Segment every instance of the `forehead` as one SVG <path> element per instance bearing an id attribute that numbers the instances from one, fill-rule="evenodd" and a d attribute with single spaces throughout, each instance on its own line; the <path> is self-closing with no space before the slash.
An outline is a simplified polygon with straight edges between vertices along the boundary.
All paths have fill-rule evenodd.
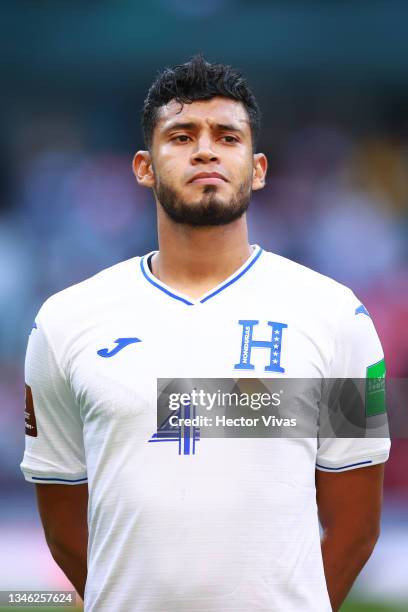
<path id="1" fill-rule="evenodd" d="M 246 131 L 250 132 L 249 119 L 245 108 L 242 103 L 231 99 L 220 97 L 215 97 L 209 100 L 182 104 L 174 100 L 163 106 L 159 110 L 157 126 L 159 131 L 164 130 L 173 123 L 178 122 L 189 123 L 191 122 L 203 125 L 224 124 L 232 124 L 244 132 Z"/>

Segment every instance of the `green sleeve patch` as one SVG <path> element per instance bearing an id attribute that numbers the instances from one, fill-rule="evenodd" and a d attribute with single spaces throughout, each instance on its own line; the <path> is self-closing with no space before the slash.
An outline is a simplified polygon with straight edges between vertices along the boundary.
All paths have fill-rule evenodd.
<path id="1" fill-rule="evenodd" d="M 366 416 L 374 416 L 386 412 L 385 393 L 385 379 L 386 369 L 385 360 L 384 358 L 380 361 L 367 367 L 366 380 L 366 395 L 365 399 L 366 409 Z"/>

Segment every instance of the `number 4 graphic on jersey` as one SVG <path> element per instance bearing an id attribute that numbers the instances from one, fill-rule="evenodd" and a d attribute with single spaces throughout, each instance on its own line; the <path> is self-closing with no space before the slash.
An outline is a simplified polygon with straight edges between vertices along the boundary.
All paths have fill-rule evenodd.
<path id="1" fill-rule="evenodd" d="M 148 441 L 149 443 L 166 442 L 178 442 L 178 455 L 194 455 L 196 450 L 196 444 L 200 439 L 200 428 L 192 426 L 185 425 L 185 420 L 195 418 L 196 414 L 195 406 L 191 407 L 189 403 L 171 414 L 160 425 L 157 430 Z M 174 415 L 178 423 L 182 422 L 184 424 L 171 424 L 170 419 Z"/>
<path id="2" fill-rule="evenodd" d="M 234 369 L 245 370 L 254 370 L 255 366 L 251 364 L 251 349 L 256 348 L 269 349 L 269 364 L 265 366 L 264 371 L 285 373 L 285 369 L 280 364 L 281 357 L 282 337 L 283 329 L 287 328 L 288 324 L 277 322 L 267 321 L 268 326 L 272 328 L 271 340 L 254 340 L 253 337 L 254 326 L 259 324 L 259 320 L 239 320 L 238 322 L 242 327 L 242 337 L 240 361 L 234 365 Z"/>

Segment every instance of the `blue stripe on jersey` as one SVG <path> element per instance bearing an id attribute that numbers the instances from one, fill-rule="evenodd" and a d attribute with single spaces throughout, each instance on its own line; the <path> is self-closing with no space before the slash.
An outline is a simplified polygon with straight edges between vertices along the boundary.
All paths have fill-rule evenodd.
<path id="1" fill-rule="evenodd" d="M 371 317 L 368 311 L 362 303 L 361 305 L 356 308 L 355 310 L 355 314 L 357 315 L 361 313 L 362 314 L 364 314 L 371 318 Z"/>
<path id="2" fill-rule="evenodd" d="M 329 467 L 323 466 L 319 464 L 316 464 L 316 467 L 319 467 L 328 470 L 335 471 L 348 468 L 355 467 L 360 465 L 364 465 L 372 463 L 372 460 L 366 460 L 368 461 L 364 461 L 339 467 Z"/>
<path id="3" fill-rule="evenodd" d="M 88 480 L 87 478 L 84 478 L 73 480 L 58 478 L 47 478 L 31 476 L 33 480 L 48 481 L 70 482 L 74 483 L 75 482 L 84 482 Z"/>
<path id="4" fill-rule="evenodd" d="M 216 289 L 211 293 L 200 300 L 199 303 L 204 303 L 238 280 L 240 278 L 250 269 L 259 258 L 263 250 L 260 246 L 256 255 L 252 255 L 246 267 L 238 273 Z M 145 265 L 146 255 L 141 258 L 140 265 L 142 273 L 148 282 L 171 297 L 188 305 L 194 305 L 194 303 L 181 296 L 174 293 L 153 280 L 146 271 Z"/>
<path id="5" fill-rule="evenodd" d="M 151 279 L 147 274 L 144 267 L 144 261 L 145 257 L 144 256 L 141 260 L 140 264 L 142 272 L 145 277 L 150 283 L 170 296 L 188 305 L 193 305 L 193 303 L 173 293 Z"/>
<path id="6" fill-rule="evenodd" d="M 212 293 L 205 297 L 199 302 L 203 303 L 214 296 L 221 291 L 235 282 L 249 270 L 259 258 L 263 250 L 261 247 L 258 252 L 254 258 L 248 264 L 242 271 L 228 281 L 223 285 L 222 285 Z"/>

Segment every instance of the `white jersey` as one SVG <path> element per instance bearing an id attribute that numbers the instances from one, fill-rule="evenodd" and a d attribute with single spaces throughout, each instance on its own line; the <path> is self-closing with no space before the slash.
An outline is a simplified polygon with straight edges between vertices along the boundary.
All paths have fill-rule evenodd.
<path id="1" fill-rule="evenodd" d="M 153 253 L 127 260 L 49 298 L 39 311 L 29 341 L 26 360 L 26 382 L 32 393 L 34 409 L 28 408 L 26 446 L 22 467 L 25 478 L 33 483 L 89 484 L 88 576 L 85 594 L 85 611 L 146 612 L 325 612 L 331 610 L 322 563 L 315 485 L 315 469 L 337 472 L 385 462 L 389 455 L 389 438 L 196 438 L 188 444 L 157 435 L 156 408 L 157 378 L 307 378 L 366 377 L 368 367 L 382 362 L 383 352 L 371 318 L 350 289 L 303 266 L 253 245 L 253 254 L 235 273 L 199 299 L 191 299 L 156 279 L 147 264 Z"/>

